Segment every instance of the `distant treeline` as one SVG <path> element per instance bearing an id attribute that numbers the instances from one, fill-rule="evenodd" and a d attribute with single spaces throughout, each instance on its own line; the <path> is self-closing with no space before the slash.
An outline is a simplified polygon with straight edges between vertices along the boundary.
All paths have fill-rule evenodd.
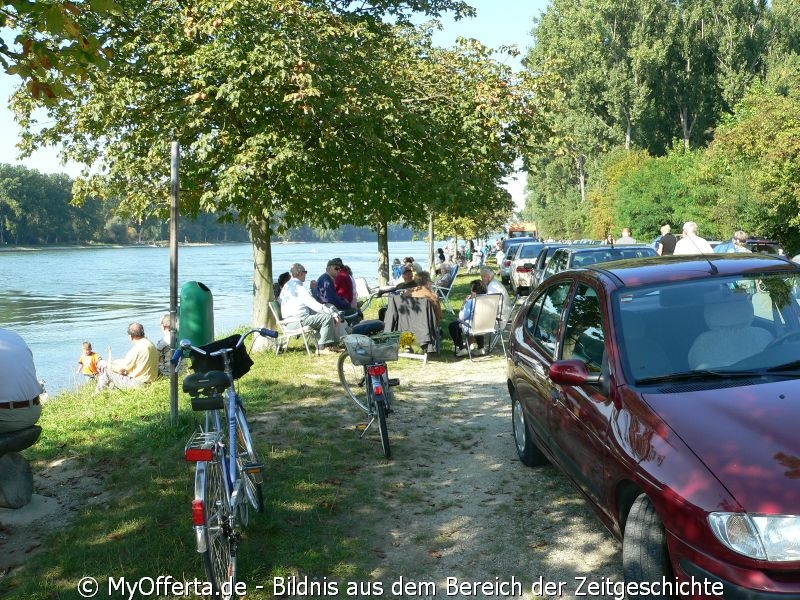
<path id="1" fill-rule="evenodd" d="M 72 179 L 65 174 L 46 174 L 21 166 L 0 164 L 0 245 L 44 245 L 153 243 L 167 240 L 169 236 L 169 221 L 156 218 L 134 220 L 118 215 L 118 203 L 90 200 L 78 207 L 72 204 Z M 244 223 L 220 223 L 215 215 L 205 213 L 194 219 L 183 217 L 179 221 L 178 236 L 180 241 L 198 243 L 249 242 L 249 236 Z M 305 226 L 273 235 L 275 241 L 312 242 L 317 241 L 377 241 L 377 233 L 369 228 L 344 225 L 333 231 Z M 389 238 L 394 241 L 406 241 L 421 237 L 420 233 L 397 225 L 390 225 Z"/>

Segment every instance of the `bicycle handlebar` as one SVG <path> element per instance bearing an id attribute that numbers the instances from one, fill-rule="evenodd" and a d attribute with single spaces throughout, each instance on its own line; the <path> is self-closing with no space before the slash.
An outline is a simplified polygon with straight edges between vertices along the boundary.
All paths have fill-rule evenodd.
<path id="1" fill-rule="evenodd" d="M 278 338 L 279 332 L 266 328 L 254 328 L 241 335 L 235 347 L 231 348 L 224 348 L 211 352 L 206 351 L 199 347 L 193 346 L 190 339 L 182 339 L 175 351 L 170 361 L 173 365 L 177 366 L 183 356 L 185 351 L 192 350 L 207 356 L 214 357 L 233 352 L 237 348 L 241 346 L 246 338 L 250 335 L 257 332 L 264 337 Z"/>

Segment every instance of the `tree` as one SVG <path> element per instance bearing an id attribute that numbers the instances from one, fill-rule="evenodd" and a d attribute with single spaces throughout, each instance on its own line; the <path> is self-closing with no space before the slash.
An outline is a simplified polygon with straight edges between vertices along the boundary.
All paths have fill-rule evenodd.
<path id="1" fill-rule="evenodd" d="M 168 204 L 167 170 L 169 141 L 181 143 L 181 202 L 190 216 L 206 209 L 223 220 L 247 222 L 254 248 L 254 325 L 268 323 L 267 300 L 273 296 L 270 249 L 272 215 L 282 213 L 287 227 L 307 222 L 330 228 L 346 222 L 375 224 L 384 245 L 389 221 L 401 219 L 411 223 L 430 209 L 444 187 L 431 185 L 439 168 L 450 167 L 479 192 L 486 190 L 487 170 L 466 169 L 468 157 L 475 157 L 461 146 L 452 149 L 456 134 L 438 139 L 444 124 L 419 86 L 428 64 L 424 50 L 404 29 L 380 21 L 387 13 L 404 20 L 411 9 L 422 8 L 432 15 L 450 9 L 466 13 L 467 6 L 454 0 L 382 1 L 349 9 L 349 2 L 310 5 L 296 0 L 198 1 L 183 3 L 167 0 L 126 4 L 130 35 L 114 47 L 115 55 L 105 72 L 90 71 L 88 78 L 66 75 L 63 79 L 71 94 L 48 108 L 48 126 L 35 133 L 34 109 L 41 103 L 29 97 L 17 97 L 27 149 L 49 142 L 62 142 L 67 158 L 95 165 L 95 171 L 85 171 L 75 184 L 76 197 L 119 198 L 121 214 L 165 218 Z M 492 121 L 479 112 L 474 120 Z"/>

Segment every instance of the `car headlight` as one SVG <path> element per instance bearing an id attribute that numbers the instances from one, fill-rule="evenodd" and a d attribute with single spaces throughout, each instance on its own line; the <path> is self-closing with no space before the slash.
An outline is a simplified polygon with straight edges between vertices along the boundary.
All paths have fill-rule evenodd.
<path id="1" fill-rule="evenodd" d="M 734 551 L 751 558 L 772 561 L 800 561 L 800 516 L 716 512 L 709 514 L 708 518 L 712 531 L 722 543 Z"/>

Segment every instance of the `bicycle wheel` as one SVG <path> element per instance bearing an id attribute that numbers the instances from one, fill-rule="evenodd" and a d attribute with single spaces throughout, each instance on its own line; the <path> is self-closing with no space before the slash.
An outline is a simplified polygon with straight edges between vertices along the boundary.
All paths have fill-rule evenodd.
<path id="1" fill-rule="evenodd" d="M 263 473 L 262 468 L 255 468 L 256 465 L 263 465 L 253 443 L 249 426 L 243 407 L 237 402 L 236 412 L 237 430 L 237 463 L 239 470 L 239 476 L 243 478 L 243 487 L 249 504 L 258 512 L 264 512 L 263 483 Z M 243 513 L 242 518 L 245 525 L 247 524 L 247 515 Z M 249 469 L 244 468 L 251 465 L 254 467 Z M 246 508 L 242 502 L 242 511 Z"/>
<path id="2" fill-rule="evenodd" d="M 342 352 L 339 357 L 337 367 L 340 381 L 345 391 L 349 397 L 358 407 L 366 413 L 370 414 L 369 406 L 367 402 L 366 391 L 366 383 L 364 366 L 354 365 L 347 352 Z"/>
<path id="3" fill-rule="evenodd" d="M 205 550 L 202 554 L 208 582 L 212 585 L 214 596 L 227 600 L 231 598 L 236 578 L 236 541 L 231 522 L 231 511 L 226 490 L 225 473 L 220 461 L 224 459 L 224 454 L 215 454 L 213 461 L 197 463 L 196 485 L 201 491 L 205 514 Z"/>
<path id="4" fill-rule="evenodd" d="M 386 419 L 386 407 L 383 399 L 379 399 L 375 401 L 375 403 L 377 416 L 382 446 L 386 459 L 391 459 L 391 451 L 389 441 Z"/>

